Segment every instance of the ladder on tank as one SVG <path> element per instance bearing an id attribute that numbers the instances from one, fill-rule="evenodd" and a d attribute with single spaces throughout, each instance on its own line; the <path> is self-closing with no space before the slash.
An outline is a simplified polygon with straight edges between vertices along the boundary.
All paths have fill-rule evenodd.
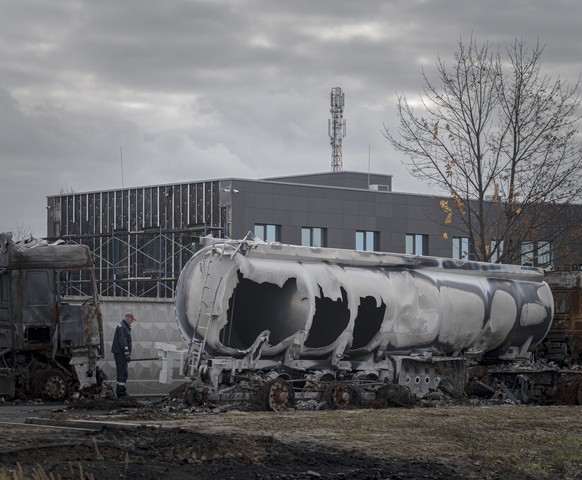
<path id="1" fill-rule="evenodd" d="M 210 269 L 213 261 L 214 247 L 208 254 L 208 260 L 205 271 L 200 303 L 209 308 L 208 318 L 204 326 L 199 325 L 202 315 L 202 309 L 198 309 L 198 315 L 191 340 L 189 344 L 184 367 L 183 375 L 188 377 L 188 369 L 190 370 L 189 374 L 192 375 L 199 370 L 206 344 L 210 323 L 216 302 L 216 298 L 223 279 L 220 277 L 218 283 L 211 301 L 207 304 L 204 297 L 205 293 L 208 289 L 207 282 L 210 275 Z M 219 258 L 221 261 L 226 249 L 232 243 L 238 243 L 237 248 L 233 251 L 228 253 L 232 258 L 238 251 L 243 242 L 230 242 L 226 241 L 222 246 Z M 203 329 L 202 341 L 196 341 L 196 333 Z"/>

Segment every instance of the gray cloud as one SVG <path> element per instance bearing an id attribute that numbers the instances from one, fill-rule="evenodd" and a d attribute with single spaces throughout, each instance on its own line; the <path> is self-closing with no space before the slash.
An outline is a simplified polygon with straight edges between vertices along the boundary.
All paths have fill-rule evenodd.
<path id="1" fill-rule="evenodd" d="M 123 180 L 125 187 L 231 176 L 259 177 L 329 170 L 331 153 L 327 133 L 330 89 L 341 84 L 345 92 L 348 134 L 344 141 L 344 170 L 367 170 L 370 151 L 372 171 L 393 174 L 395 190 L 427 191 L 410 177 L 381 134 L 382 126 L 395 127 L 395 92 L 405 91 L 412 96 L 421 89 L 420 68 L 431 70 L 438 55 L 450 59 L 460 37 L 473 36 L 501 47 L 517 37 L 546 45 L 544 65 L 553 74 L 575 81 L 581 73 L 578 26 L 582 5 L 575 1 L 537 2 L 472 2 L 457 0 L 360 0 L 295 0 L 291 2 L 259 0 L 224 0 L 112 1 L 64 0 L 53 2 L 0 0 L 0 163 L 2 170 L 0 189 L 0 232 L 27 225 L 36 235 L 45 235 L 45 197 L 65 190 L 88 191 L 121 187 L 121 152 L 123 148 Z"/>

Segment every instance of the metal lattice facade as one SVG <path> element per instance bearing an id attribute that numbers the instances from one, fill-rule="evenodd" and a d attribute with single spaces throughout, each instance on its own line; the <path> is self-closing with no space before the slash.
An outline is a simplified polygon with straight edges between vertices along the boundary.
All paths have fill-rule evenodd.
<path id="1" fill-rule="evenodd" d="M 222 235 L 224 222 L 225 210 L 219 203 L 219 181 L 206 181 L 171 185 L 134 188 L 76 194 L 52 196 L 47 198 L 47 240 L 61 240 L 89 245 L 94 257 L 98 284 L 101 296 L 118 297 L 146 297 L 171 298 L 181 269 L 195 251 L 197 237 L 207 234 Z"/>

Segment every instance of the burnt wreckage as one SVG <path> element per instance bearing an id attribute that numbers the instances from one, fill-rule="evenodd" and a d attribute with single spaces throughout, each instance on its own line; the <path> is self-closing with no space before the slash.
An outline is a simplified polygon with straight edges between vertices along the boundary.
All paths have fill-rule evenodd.
<path id="1" fill-rule="evenodd" d="M 62 400 L 80 388 L 94 385 L 99 372 L 96 363 L 103 353 L 102 319 L 97 294 L 92 258 L 88 246 L 79 245 L 49 244 L 45 241 L 34 239 L 14 243 L 11 233 L 0 233 L 0 396 L 11 398 L 40 397 L 50 400 Z"/>
<path id="2" fill-rule="evenodd" d="M 505 380 L 503 366 L 518 359 L 527 359 L 549 332 L 554 312 L 553 296 L 541 270 L 536 268 L 387 253 L 366 252 L 263 243 L 250 235 L 242 241 L 212 241 L 186 264 L 178 281 L 175 304 L 177 322 L 189 349 L 181 350 L 157 344 L 164 362 L 159 381 L 171 381 L 173 361 L 179 359 L 185 375 L 193 379 L 186 392 L 187 401 L 195 405 L 209 400 L 255 398 L 267 409 L 280 410 L 291 405 L 296 398 L 323 398 L 332 409 L 370 401 L 380 405 L 396 404 L 405 406 L 447 384 L 450 389 L 464 389 L 470 366 L 494 363 L 500 369 L 499 379 Z M 516 383 L 517 374 L 508 381 Z"/>

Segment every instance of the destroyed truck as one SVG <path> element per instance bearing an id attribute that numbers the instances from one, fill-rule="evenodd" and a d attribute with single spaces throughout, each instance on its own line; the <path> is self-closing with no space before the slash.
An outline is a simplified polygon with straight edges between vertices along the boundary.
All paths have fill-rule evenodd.
<path id="1" fill-rule="evenodd" d="M 10 233 L 0 233 L 0 397 L 17 398 L 43 398 L 49 400 L 62 400 L 81 387 L 94 383 L 96 372 L 96 362 L 103 354 L 103 331 L 92 257 L 87 246 L 79 245 L 50 244 L 38 239 L 14 242 Z"/>
<path id="2" fill-rule="evenodd" d="M 551 328 L 538 350 L 540 356 L 564 366 L 571 366 L 582 365 L 582 272 L 578 269 L 567 271 L 554 271 L 546 272 L 545 279 L 552 291 L 555 303 L 555 311 L 554 320 Z"/>
<path id="3" fill-rule="evenodd" d="M 193 380 L 185 395 L 191 404 L 211 400 L 253 398 L 268 409 L 279 410 L 291 405 L 295 399 L 323 398 L 331 408 L 339 408 L 368 399 L 382 405 L 388 403 L 405 404 L 410 401 L 405 392 L 418 399 L 434 391 L 446 380 L 451 388 L 464 389 L 467 361 L 495 364 L 528 358 L 550 329 L 554 312 L 553 296 L 539 268 L 505 265 L 400 254 L 356 251 L 266 243 L 248 236 L 245 240 L 213 242 L 195 254 L 184 267 L 177 284 L 175 304 L 177 321 L 188 348 L 183 350 L 158 345 L 164 363 L 160 380 L 167 381 L 172 374 L 171 361 L 180 360 L 184 374 Z"/>

